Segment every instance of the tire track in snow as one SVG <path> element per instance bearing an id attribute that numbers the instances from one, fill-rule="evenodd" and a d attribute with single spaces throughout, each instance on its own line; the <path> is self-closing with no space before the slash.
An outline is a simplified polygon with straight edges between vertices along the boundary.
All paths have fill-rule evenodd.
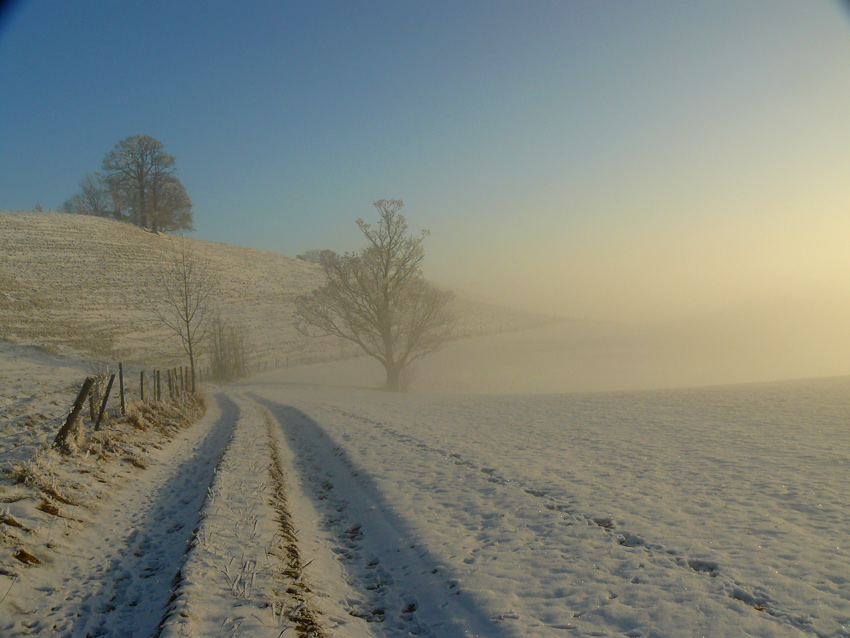
<path id="1" fill-rule="evenodd" d="M 446 638 L 457 636 L 514 636 L 508 629 L 496 625 L 484 616 L 441 564 L 432 557 L 427 549 L 418 545 L 415 532 L 395 514 L 376 489 L 367 472 L 354 464 L 348 456 L 315 421 L 299 410 L 253 396 L 270 411 L 281 427 L 288 443 L 296 454 L 296 469 L 311 493 L 315 506 L 325 517 L 323 527 L 333 535 L 333 551 L 344 570 L 347 583 L 358 593 L 347 601 L 348 614 L 368 622 L 373 634 L 385 636 L 407 635 Z"/>
<path id="2" fill-rule="evenodd" d="M 717 562 L 700 559 L 689 559 L 684 553 L 657 543 L 650 542 L 638 535 L 619 528 L 611 517 L 594 516 L 576 511 L 578 504 L 575 500 L 565 501 L 550 495 L 548 491 L 528 485 L 522 481 L 509 478 L 499 473 L 497 468 L 481 466 L 459 454 L 435 447 L 411 435 L 400 433 L 384 422 L 328 405 L 344 417 L 365 423 L 376 428 L 382 433 L 418 451 L 439 456 L 472 473 L 483 475 L 488 483 L 519 489 L 529 497 L 543 502 L 543 506 L 550 511 L 573 516 L 599 528 L 625 550 L 642 550 L 655 561 L 668 563 L 718 580 L 725 595 L 771 617 L 777 622 L 786 623 L 801 631 L 823 638 L 850 638 L 850 632 L 828 633 L 819 632 L 812 626 L 809 618 L 783 609 L 780 603 L 772 598 L 765 588 L 737 580 L 725 574 Z"/>
<path id="3" fill-rule="evenodd" d="M 174 585 L 180 580 L 180 570 L 218 461 L 229 441 L 238 415 L 237 405 L 222 395 L 218 395 L 218 415 L 214 417 L 209 413 L 170 443 L 165 456 L 154 461 L 100 509 L 89 528 L 72 539 L 67 550 L 57 550 L 63 564 L 31 571 L 32 585 L 38 596 L 39 608 L 21 611 L 10 635 L 43 635 L 67 637 L 98 636 L 146 637 L 155 633 L 166 614 Z"/>

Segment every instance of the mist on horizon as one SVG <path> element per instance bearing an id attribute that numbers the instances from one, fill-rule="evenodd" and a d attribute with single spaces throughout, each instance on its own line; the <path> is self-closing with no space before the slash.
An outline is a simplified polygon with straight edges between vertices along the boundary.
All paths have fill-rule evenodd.
<path id="1" fill-rule="evenodd" d="M 730 233 L 724 250 L 693 238 L 689 245 L 652 246 L 651 238 L 613 256 L 609 247 L 599 246 L 595 257 L 590 246 L 580 254 L 548 255 L 538 249 L 500 253 L 474 260 L 493 269 L 489 275 L 474 267 L 436 281 L 471 298 L 565 319 L 564 330 L 547 335 L 548 347 L 525 351 L 513 344 L 504 359 L 483 357 L 482 371 L 504 366 L 515 369 L 518 391 L 613 390 L 692 386 L 845 375 L 850 373 L 850 265 L 843 241 L 850 233 L 844 230 L 816 237 L 811 227 L 809 232 L 757 244 Z M 509 374 L 501 373 L 490 389 L 510 390 Z M 469 362 L 469 373 L 481 379 L 482 372 Z M 479 357 L 483 350 L 471 349 L 464 357 Z M 428 270 L 440 273 L 440 265 L 430 261 Z M 489 346 L 497 351 L 504 345 L 497 339 Z"/>
<path id="2" fill-rule="evenodd" d="M 805 161 L 793 162 L 745 198 L 736 192 L 709 197 L 696 184 L 675 202 L 690 215 L 657 215 L 651 211 L 664 210 L 669 186 L 662 175 L 644 185 L 643 196 L 631 202 L 632 213 L 624 224 L 573 224 L 569 218 L 557 219 L 558 205 L 544 206 L 509 223 L 509 240 L 494 237 L 506 229 L 482 228 L 482 241 L 460 246 L 453 239 L 432 235 L 427 267 L 429 276 L 460 293 L 530 311 L 567 318 L 583 325 L 608 326 L 612 340 L 631 334 L 647 352 L 646 386 L 660 387 L 667 384 L 718 383 L 850 374 L 850 253 L 846 248 L 850 230 L 845 198 L 835 196 L 846 164 L 837 157 L 825 167 L 810 168 L 804 179 L 793 174 Z M 623 385 L 634 385 L 615 370 L 611 374 Z M 575 206 L 576 198 L 565 198 L 560 208 Z M 728 171 L 744 170 L 730 158 Z"/>

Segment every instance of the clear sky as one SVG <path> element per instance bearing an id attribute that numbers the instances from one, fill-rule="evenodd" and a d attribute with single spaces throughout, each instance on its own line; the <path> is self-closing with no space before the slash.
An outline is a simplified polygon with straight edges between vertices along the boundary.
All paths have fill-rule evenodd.
<path id="1" fill-rule="evenodd" d="M 121 138 L 141 133 L 157 137 L 177 159 L 180 176 L 194 202 L 196 237 L 294 254 L 312 248 L 355 249 L 361 246 L 355 218 L 374 219 L 372 200 L 402 197 L 411 227 L 431 229 L 425 273 L 437 282 L 534 309 L 573 316 L 650 319 L 739 312 L 736 308 L 793 304 L 850 311 L 850 11 L 840 2 L 791 0 L 674 2 L 540 1 L 389 2 L 25 0 L 6 8 L 0 26 L 0 210 L 55 208 L 77 191 L 77 184 Z"/>

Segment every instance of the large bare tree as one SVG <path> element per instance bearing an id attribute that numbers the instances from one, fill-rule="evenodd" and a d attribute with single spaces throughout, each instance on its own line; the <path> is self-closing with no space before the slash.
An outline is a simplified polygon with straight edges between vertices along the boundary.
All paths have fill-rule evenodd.
<path id="1" fill-rule="evenodd" d="M 120 141 L 106 156 L 103 161 L 104 180 L 116 203 L 125 208 L 131 222 L 156 232 L 162 230 L 192 230 L 191 203 L 185 189 L 176 176 L 176 159 L 165 151 L 161 142 L 147 135 L 134 135 Z"/>
<path id="2" fill-rule="evenodd" d="M 209 260 L 195 255 L 189 243 L 181 236 L 179 241 L 173 240 L 171 250 L 161 256 L 159 267 L 156 271 L 154 281 L 157 298 L 153 309 L 159 320 L 179 338 L 190 363 L 192 392 L 196 390 L 196 362 L 200 354 L 205 335 L 210 314 L 214 283 Z"/>
<path id="3" fill-rule="evenodd" d="M 446 308 L 453 296 L 451 292 L 438 290 L 423 278 L 420 266 L 424 258 L 423 240 L 429 235 L 428 231 L 410 235 L 406 219 L 398 212 L 403 206 L 403 200 L 379 200 L 374 203 L 380 218 L 376 228 L 358 218 L 357 223 L 369 244 L 358 253 L 332 254 L 322 261 L 326 279 L 323 287 L 299 298 L 296 305 L 297 329 L 308 336 L 335 336 L 355 343 L 367 354 L 378 360 L 386 369 L 386 389 L 400 391 L 402 372 L 413 362 L 436 350 L 446 341 L 456 321 Z"/>

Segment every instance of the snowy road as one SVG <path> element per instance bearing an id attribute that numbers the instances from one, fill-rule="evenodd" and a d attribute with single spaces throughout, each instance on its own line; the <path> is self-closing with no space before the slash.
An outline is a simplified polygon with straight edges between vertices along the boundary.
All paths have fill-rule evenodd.
<path id="1" fill-rule="evenodd" d="M 15 584 L 7 602 L 19 609 L 14 621 L 0 618 L 0 626 L 11 635 L 88 636 L 146 637 L 155 634 L 164 615 L 185 554 L 220 456 L 230 438 L 237 415 L 236 404 L 220 395 L 218 405 L 211 408 L 201 422 L 183 432 L 153 459 L 150 466 L 103 504 L 89 527 L 78 530 L 65 541 L 58 532 L 55 563 L 28 570 L 23 581 Z"/>
<path id="2" fill-rule="evenodd" d="M 519 635 L 498 626 L 485 616 L 468 594 L 460 590 L 447 566 L 420 543 L 417 529 L 398 516 L 393 505 L 386 501 L 373 482 L 367 469 L 356 465 L 342 448 L 325 433 L 320 425 L 298 409 L 273 402 L 261 400 L 279 423 L 292 454 L 291 458 L 301 486 L 311 501 L 314 511 L 315 534 L 338 562 L 342 582 L 328 583 L 344 612 L 365 622 L 350 628 L 381 636 L 403 636 L 410 635 L 449 638 L 457 636 L 508 636 Z"/>

